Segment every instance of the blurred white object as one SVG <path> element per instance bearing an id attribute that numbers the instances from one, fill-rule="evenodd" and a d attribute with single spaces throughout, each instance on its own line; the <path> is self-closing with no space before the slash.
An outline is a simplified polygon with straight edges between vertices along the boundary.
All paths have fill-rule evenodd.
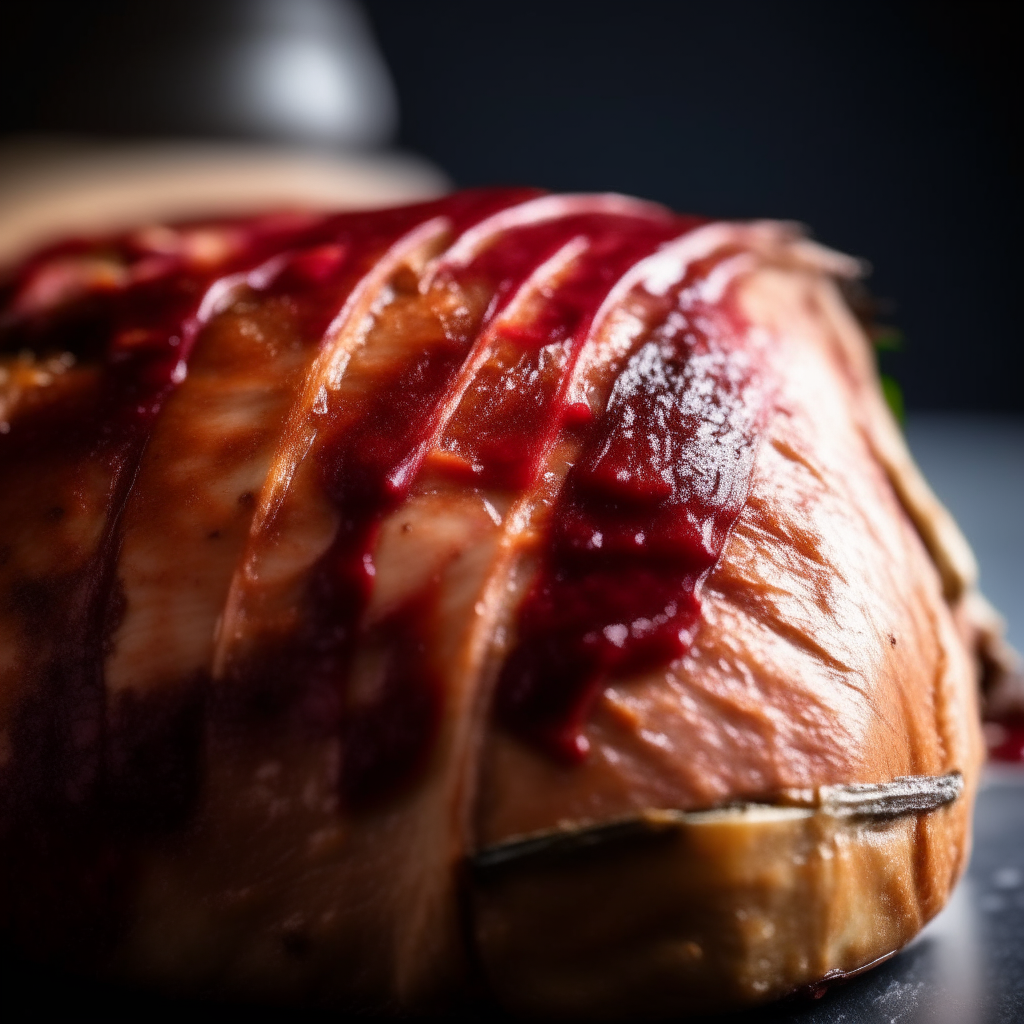
<path id="1" fill-rule="evenodd" d="M 441 172 L 425 161 L 399 154 L 340 154 L 237 143 L 132 143 L 104 145 L 55 140 L 27 140 L 0 146 L 0 266 L 37 246 L 61 237 L 115 230 L 148 220 L 166 220 L 257 211 L 278 208 L 352 209 L 394 205 L 430 198 L 448 190 L 449 184 Z"/>
<path id="2" fill-rule="evenodd" d="M 341 149 L 375 148 L 392 143 L 397 125 L 397 99 L 390 75 L 360 5 L 354 0 L 154 0 L 146 4 L 107 0 L 92 6 L 82 21 L 85 33 L 63 72 L 45 88 L 49 121 L 60 130 L 115 137 L 239 139 Z"/>
<path id="3" fill-rule="evenodd" d="M 117 142 L 31 138 L 0 143 L 0 267 L 35 247 L 64 236 L 111 231 L 141 222 L 252 212 L 276 208 L 360 208 L 394 205 L 436 196 L 450 187 L 440 171 L 418 158 L 372 150 L 391 141 L 398 122 L 394 87 L 361 8 L 352 0 L 182 0 L 170 5 L 126 7 L 117 20 L 102 23 L 109 51 L 86 47 L 74 87 L 63 100 L 72 121 L 92 130 L 254 140 L 249 142 Z"/>
<path id="4" fill-rule="evenodd" d="M 391 140 L 397 124 L 397 102 L 390 78 L 360 9 L 346 0 L 248 0 L 242 29 L 233 37 L 225 53 L 224 88 L 220 99 L 223 119 L 238 132 L 354 147 L 379 146 Z"/>

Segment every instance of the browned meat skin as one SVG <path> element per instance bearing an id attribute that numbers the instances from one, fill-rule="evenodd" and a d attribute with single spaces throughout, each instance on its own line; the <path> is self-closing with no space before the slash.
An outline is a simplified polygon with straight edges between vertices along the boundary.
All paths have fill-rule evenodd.
<path id="1" fill-rule="evenodd" d="M 111 509 L 114 467 L 67 426 L 95 419 L 104 378 L 87 358 L 34 387 L 0 390 L 4 437 L 0 517 L 0 778 L 19 778 L 26 748 L 16 729 L 46 727 L 46 681 L 63 658 L 68 608 L 89 644 L 74 662 L 98 678 L 101 719 L 80 746 L 91 755 L 89 858 L 121 880 L 113 895 L 69 858 L 7 873 L 0 894 L 0 926 L 19 934 L 30 915 L 8 893 L 47 885 L 32 871 L 65 874 L 86 921 L 107 916 L 110 944 L 84 954 L 73 933 L 63 952 L 73 960 L 101 959 L 104 971 L 180 991 L 380 1006 L 423 1005 L 466 986 L 471 968 L 458 918 L 457 881 L 465 855 L 527 833 L 593 824 L 655 808 L 705 809 L 740 799 L 773 802 L 822 785 L 961 771 L 969 778 L 942 857 L 930 857 L 927 823 L 921 824 L 921 876 L 892 935 L 907 935 L 940 906 L 966 855 L 965 820 L 979 754 L 973 691 L 975 668 L 956 633 L 938 575 L 905 511 L 907 489 L 859 335 L 823 275 L 849 268 L 773 225 L 705 225 L 617 197 L 534 200 L 513 193 L 480 203 L 479 224 L 460 235 L 438 205 L 398 219 L 348 276 L 317 292 L 339 316 L 312 329 L 297 289 L 252 275 L 237 277 L 209 309 L 185 374 L 156 417 L 121 506 Z M 748 499 L 716 568 L 703 585 L 702 623 L 682 660 L 649 673 L 604 681 L 584 728 L 591 756 L 570 768 L 491 720 L 492 690 L 516 638 L 518 608 L 538 570 L 564 481 L 624 367 L 680 300 L 671 287 L 702 259 L 753 327 L 743 342 L 772 388 Z M 350 780 L 381 751 L 399 751 L 400 770 L 362 803 Z M 353 499 L 355 479 L 384 438 L 389 471 L 387 496 Z M 395 678 L 427 703 L 412 703 L 412 731 L 389 740 L 386 715 Z M 528 395 L 536 408 L 515 421 L 524 453 L 502 454 L 503 395 Z M 87 289 L 125 286 L 92 273 L 71 287 L 36 288 L 31 302 L 72 303 Z M 583 280 L 592 318 L 552 335 L 552 310 L 570 309 Z M 0 804 L 0 844 L 22 814 L 9 783 Z M 100 809 L 132 824 L 133 837 L 96 830 Z M 318 250 L 300 258 L 314 279 L 339 256 Z M 38 911 L 42 951 L 64 908 Z M 117 582 L 108 601 L 92 593 L 104 578 Z M 354 758 L 368 734 L 378 750 Z"/>
<path id="2" fill-rule="evenodd" d="M 566 771 L 495 729 L 483 743 L 484 763 L 478 815 L 481 845 L 572 821 L 599 821 L 650 807 L 705 808 L 740 798 L 763 799 L 786 788 L 884 780 L 904 774 L 936 774 L 978 762 L 973 672 L 942 596 L 941 581 L 874 454 L 860 419 L 878 412 L 858 407 L 859 380 L 844 359 L 840 334 L 857 332 L 829 287 L 809 274 L 764 270 L 745 281 L 742 297 L 752 319 L 770 332 L 781 383 L 775 415 L 761 444 L 752 490 L 721 561 L 704 588 L 703 625 L 691 651 L 679 665 L 643 678 L 615 680 L 606 688 L 587 730 L 594 755 L 583 765 Z"/>

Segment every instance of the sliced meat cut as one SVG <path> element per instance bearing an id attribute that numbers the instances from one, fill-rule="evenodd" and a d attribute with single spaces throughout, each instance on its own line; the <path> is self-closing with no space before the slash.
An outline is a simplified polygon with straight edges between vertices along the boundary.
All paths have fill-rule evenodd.
<path id="1" fill-rule="evenodd" d="M 967 860 L 970 810 L 981 754 L 970 550 L 916 472 L 880 396 L 866 341 L 834 284 L 859 268 L 780 224 L 707 222 L 628 198 L 491 189 L 382 212 L 275 216 L 164 227 L 53 246 L 15 268 L 3 290 L 0 368 L 0 933 L 31 956 L 177 993 L 403 1011 L 491 997 L 519 1013 L 590 1018 L 745 1006 L 864 967 L 900 947 L 941 907 Z"/>

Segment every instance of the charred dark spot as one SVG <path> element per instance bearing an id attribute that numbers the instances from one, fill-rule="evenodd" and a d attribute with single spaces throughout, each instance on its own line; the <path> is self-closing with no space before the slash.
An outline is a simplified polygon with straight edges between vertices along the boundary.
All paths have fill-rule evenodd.
<path id="1" fill-rule="evenodd" d="M 55 613 L 55 609 L 59 608 L 61 595 L 65 593 L 70 582 L 65 578 L 19 579 L 11 588 L 9 595 L 11 605 L 39 628 L 52 628 L 52 624 L 49 620 Z"/>
<path id="2" fill-rule="evenodd" d="M 65 509 L 60 506 L 53 506 L 47 510 L 46 518 L 52 521 L 59 521 L 65 514 Z"/>
<path id="3" fill-rule="evenodd" d="M 124 619 L 127 609 L 127 600 L 123 580 L 118 576 L 110 580 L 106 603 L 103 613 L 102 640 L 102 649 L 105 658 L 110 655 L 114 647 L 114 637 Z"/>
<path id="4" fill-rule="evenodd" d="M 243 491 L 238 498 L 238 504 L 243 508 L 249 508 L 253 506 L 255 502 L 255 497 L 253 491 Z"/>
<path id="5" fill-rule="evenodd" d="M 897 640 L 894 634 L 889 634 L 889 642 L 892 647 L 897 647 Z"/>
<path id="6" fill-rule="evenodd" d="M 221 531 L 219 529 L 215 529 L 207 535 L 207 539 L 214 540 L 219 539 L 221 535 Z"/>
<path id="7" fill-rule="evenodd" d="M 285 923 L 281 937 L 281 944 L 284 951 L 287 955 L 296 959 L 305 959 L 311 951 L 311 943 L 310 938 L 301 924 L 293 923 Z"/>
<path id="8" fill-rule="evenodd" d="M 120 695 L 108 709 L 106 745 L 107 798 L 111 814 L 131 831 L 162 832 L 178 826 L 190 812 L 198 792 L 202 774 L 202 744 L 206 678 L 198 676 L 185 685 L 139 694 L 129 691 Z"/>

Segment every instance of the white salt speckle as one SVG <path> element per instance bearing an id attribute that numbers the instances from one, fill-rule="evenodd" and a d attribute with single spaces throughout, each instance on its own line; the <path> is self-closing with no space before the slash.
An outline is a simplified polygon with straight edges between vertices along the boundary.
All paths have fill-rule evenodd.
<path id="1" fill-rule="evenodd" d="M 502 522 L 501 516 L 493 505 L 489 500 L 485 499 L 483 501 L 483 506 L 489 517 L 496 526 L 501 526 Z M 474 466 L 474 471 L 476 471 L 476 466 Z"/>
<path id="2" fill-rule="evenodd" d="M 646 742 L 661 749 L 668 750 L 672 750 L 672 744 L 668 737 L 664 734 L 647 730 L 640 730 L 640 736 Z"/>
<path id="3" fill-rule="evenodd" d="M 623 647 L 629 633 L 628 628 L 623 624 L 615 624 L 604 627 L 602 632 L 606 639 L 617 647 Z"/>

